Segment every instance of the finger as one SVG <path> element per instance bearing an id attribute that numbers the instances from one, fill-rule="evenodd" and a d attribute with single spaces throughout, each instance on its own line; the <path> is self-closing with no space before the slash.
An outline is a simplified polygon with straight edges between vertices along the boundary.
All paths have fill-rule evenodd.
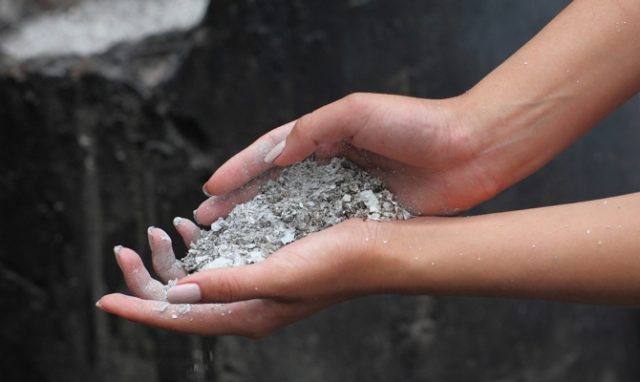
<path id="1" fill-rule="evenodd" d="M 153 227 L 149 227 L 148 232 L 148 238 L 151 250 L 152 262 L 154 270 L 160 279 L 165 283 L 169 282 L 170 280 L 179 279 L 187 275 L 181 262 L 176 259 L 172 246 L 172 241 L 166 232 L 161 229 Z"/>
<path id="2" fill-rule="evenodd" d="M 293 127 L 296 121 L 292 121 L 273 130 L 265 134 L 248 147 L 231 158 L 218 169 L 204 185 L 203 190 L 211 195 L 224 195 L 237 189 L 256 177 L 274 167 L 273 164 L 267 163 L 264 160 L 267 153 L 280 142 L 285 139 Z"/>
<path id="3" fill-rule="evenodd" d="M 318 150 L 332 152 L 346 141 L 352 141 L 360 128 L 366 124 L 365 114 L 360 112 L 347 97 L 322 107 L 298 119 L 287 136 L 283 146 L 276 146 L 281 148 L 281 153 L 273 159 L 273 163 L 280 166 L 286 166 L 301 161 Z M 269 153 L 270 158 L 275 153 Z"/>
<path id="4" fill-rule="evenodd" d="M 222 270 L 212 270 L 198 273 L 182 279 L 177 286 L 169 290 L 168 297 L 172 303 L 189 303 L 199 301 L 230 301 L 230 304 L 165 305 L 121 295 L 104 296 L 99 302 L 100 307 L 105 310 L 144 324 L 183 332 L 212 335 L 219 334 L 238 334 L 253 337 L 261 337 L 276 328 L 290 323 L 353 295 L 342 292 L 351 289 L 347 274 L 354 274 L 354 269 L 362 269 L 360 260 L 353 262 L 348 259 L 354 256 L 346 256 L 346 261 L 340 256 L 331 256 L 318 262 L 313 259 L 328 254 L 318 253 L 318 243 L 329 243 L 328 237 L 334 237 L 334 242 L 341 243 L 323 247 L 323 252 L 347 254 L 351 251 L 344 246 L 347 238 L 358 237 L 355 224 L 361 229 L 363 222 L 354 220 L 348 225 L 343 223 L 341 228 L 336 226 L 317 234 L 313 240 L 303 240 L 290 244 L 288 252 L 281 250 L 268 259 L 258 264 Z M 211 314 L 219 311 L 220 307 L 232 308 L 223 315 Z M 176 288 L 186 288 L 188 293 L 175 293 Z M 197 294 L 194 300 L 193 285 Z M 160 314 L 168 310 L 167 316 Z M 309 277 L 314 273 L 318 274 L 314 277 Z M 174 308 L 180 309 L 177 314 Z"/>
<path id="5" fill-rule="evenodd" d="M 121 294 L 110 294 L 101 298 L 96 305 L 102 310 L 135 322 L 164 329 L 193 334 L 206 335 L 239 335 L 256 338 L 264 336 L 277 327 L 282 325 L 283 309 L 288 309 L 280 304 L 265 300 L 256 300 L 225 304 L 197 304 L 193 305 L 177 304 L 170 304 L 165 302 L 146 300 Z"/>
<path id="6" fill-rule="evenodd" d="M 433 124 L 438 125 L 438 121 L 431 121 L 432 116 L 424 100 L 409 97 L 377 94 L 353 94 L 320 108 L 298 119 L 287 137 L 281 152 L 276 158 L 273 163 L 279 166 L 286 166 L 302 160 L 315 152 L 341 152 L 346 144 L 388 158 L 392 158 L 403 163 L 413 163 L 424 159 L 426 147 L 435 141 L 443 139 L 435 129 L 425 128 Z"/>
<path id="7" fill-rule="evenodd" d="M 166 294 L 163 285 L 159 282 L 151 277 L 137 253 L 128 248 L 118 246 L 114 248 L 116 260 L 123 274 L 126 284 L 129 289 L 135 296 L 146 299 L 162 301 L 166 300 Z"/>
<path id="8" fill-rule="evenodd" d="M 264 266 L 265 262 L 233 268 L 215 269 L 198 272 L 183 279 L 175 286 L 169 289 L 167 296 L 169 301 L 173 303 L 189 303 L 204 302 L 223 303 L 263 298 L 276 295 L 274 291 L 279 289 L 277 285 L 278 275 L 273 273 L 273 269 Z"/>
<path id="9" fill-rule="evenodd" d="M 226 217 L 233 209 L 238 204 L 240 204 L 252 199 L 258 192 L 260 188 L 260 184 L 254 182 L 223 196 L 213 196 L 202 202 L 198 208 L 194 212 L 194 218 L 197 223 L 203 225 L 209 225 L 221 217 Z"/>
<path id="10" fill-rule="evenodd" d="M 338 295 L 344 295 L 348 288 L 349 283 L 358 277 L 342 277 L 351 273 L 355 269 L 361 269 L 361 256 L 352 256 L 347 254 L 370 253 L 369 242 L 361 240 L 363 230 L 370 231 L 361 219 L 354 219 L 315 233 L 282 248 L 265 260 L 259 263 L 232 268 L 212 269 L 194 273 L 178 281 L 177 285 L 167 291 L 167 300 L 173 303 L 213 302 L 218 303 L 267 298 L 281 302 L 298 301 L 302 296 L 311 295 L 315 298 L 322 295 L 335 295 L 334 290 L 342 290 Z"/>
<path id="11" fill-rule="evenodd" d="M 173 221 L 174 226 L 182 238 L 186 246 L 189 247 L 200 239 L 201 233 L 201 229 L 194 223 L 190 220 L 185 218 L 177 217 Z"/>
<path id="12" fill-rule="evenodd" d="M 233 209 L 237 205 L 249 201 L 257 194 L 261 187 L 267 180 L 276 178 L 280 171 L 279 169 L 274 169 L 252 180 L 247 184 L 227 194 L 220 196 L 213 196 L 204 201 L 194 212 L 194 218 L 198 224 L 205 225 L 209 225 L 219 218 L 227 216 Z"/>

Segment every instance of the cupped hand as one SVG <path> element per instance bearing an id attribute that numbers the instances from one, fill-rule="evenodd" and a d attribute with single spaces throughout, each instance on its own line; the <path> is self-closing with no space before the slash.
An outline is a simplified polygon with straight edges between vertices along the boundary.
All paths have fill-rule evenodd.
<path id="1" fill-rule="evenodd" d="M 448 214 L 467 209 L 495 195 L 499 190 L 495 175 L 480 162 L 480 140 L 473 137 L 475 116 L 464 104 L 462 97 L 440 100 L 432 100 L 380 94 L 354 94 L 323 107 L 292 122 L 270 131 L 220 167 L 205 184 L 203 190 L 213 196 L 196 209 L 195 218 L 200 224 L 208 224 L 229 212 L 235 204 L 251 198 L 255 193 L 262 177 L 274 168 L 293 164 L 314 153 L 319 159 L 342 154 L 365 169 L 381 178 L 405 207 L 415 214 Z"/>
<path id="2" fill-rule="evenodd" d="M 278 328 L 301 319 L 329 306 L 357 296 L 378 291 L 383 287 L 384 262 L 371 260 L 373 246 L 378 240 L 379 223 L 354 219 L 313 234 L 282 248 L 261 263 L 233 268 L 207 270 L 187 276 L 173 254 L 170 240 L 164 231 L 153 227 L 149 231 L 154 271 L 163 282 L 179 277 L 178 286 L 169 289 L 168 296 L 162 283 L 153 279 L 136 253 L 128 248 L 117 248 L 116 256 L 128 286 L 133 295 L 111 294 L 103 297 L 97 304 L 103 310 L 142 324 L 181 332 L 205 335 L 235 334 L 254 338 L 264 336 Z M 192 223 L 184 219 L 176 226 L 187 243 L 195 240 L 201 231 Z"/>

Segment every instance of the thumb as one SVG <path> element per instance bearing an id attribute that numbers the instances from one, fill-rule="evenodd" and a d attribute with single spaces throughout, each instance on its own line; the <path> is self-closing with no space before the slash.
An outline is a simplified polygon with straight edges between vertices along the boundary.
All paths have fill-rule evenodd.
<path id="1" fill-rule="evenodd" d="M 286 138 L 274 147 L 266 156 L 264 161 L 273 163 L 279 166 L 286 166 L 300 161 L 312 154 L 319 148 L 327 149 L 342 143 L 346 140 L 351 140 L 357 133 L 360 127 L 366 125 L 368 95 L 355 93 L 329 104 L 299 118 Z"/>
<path id="2" fill-rule="evenodd" d="M 259 264 L 246 265 L 242 267 L 213 269 L 196 273 L 182 279 L 167 291 L 167 298 L 170 303 L 187 303 L 210 302 L 223 303 L 247 300 L 265 297 L 268 291 L 273 289 L 275 276 L 263 262 Z"/>

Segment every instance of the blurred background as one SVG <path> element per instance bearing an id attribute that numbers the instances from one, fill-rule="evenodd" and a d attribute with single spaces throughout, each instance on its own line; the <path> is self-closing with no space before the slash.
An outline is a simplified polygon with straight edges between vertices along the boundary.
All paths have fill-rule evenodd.
<path id="1" fill-rule="evenodd" d="M 419 1 L 346 0 L 342 1 L 251 0 L 0 0 L 0 273 L 0 379 L 4 381 L 581 381 L 640 381 L 640 321 L 637 310 L 534 301 L 416 296 L 374 296 L 342 304 L 258 341 L 234 337 L 207 338 L 179 335 L 140 326 L 96 311 L 93 303 L 106 292 L 126 290 L 111 252 L 116 243 L 138 248 L 147 261 L 146 226 L 155 225 L 170 231 L 173 216 L 188 216 L 203 198 L 199 188 L 216 167 L 263 132 L 354 91 L 384 92 L 434 98 L 448 97 L 464 92 L 535 34 L 569 2 L 553 0 Z M 476 214 L 587 200 L 640 190 L 640 99 L 636 96 L 560 157 L 528 179 L 470 212 Z"/>

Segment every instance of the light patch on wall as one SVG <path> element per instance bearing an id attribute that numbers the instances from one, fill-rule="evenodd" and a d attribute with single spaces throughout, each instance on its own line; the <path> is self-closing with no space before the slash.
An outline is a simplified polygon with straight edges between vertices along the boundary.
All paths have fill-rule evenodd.
<path id="1" fill-rule="evenodd" d="M 2 39 L 0 43 L 0 50 L 14 59 L 21 60 L 43 56 L 80 54 L 87 55 L 103 52 L 115 44 L 124 41 L 136 41 L 152 35 L 175 30 L 185 30 L 197 25 L 205 14 L 209 0 L 85 0 L 67 9 L 44 14 L 25 22 Z"/>

